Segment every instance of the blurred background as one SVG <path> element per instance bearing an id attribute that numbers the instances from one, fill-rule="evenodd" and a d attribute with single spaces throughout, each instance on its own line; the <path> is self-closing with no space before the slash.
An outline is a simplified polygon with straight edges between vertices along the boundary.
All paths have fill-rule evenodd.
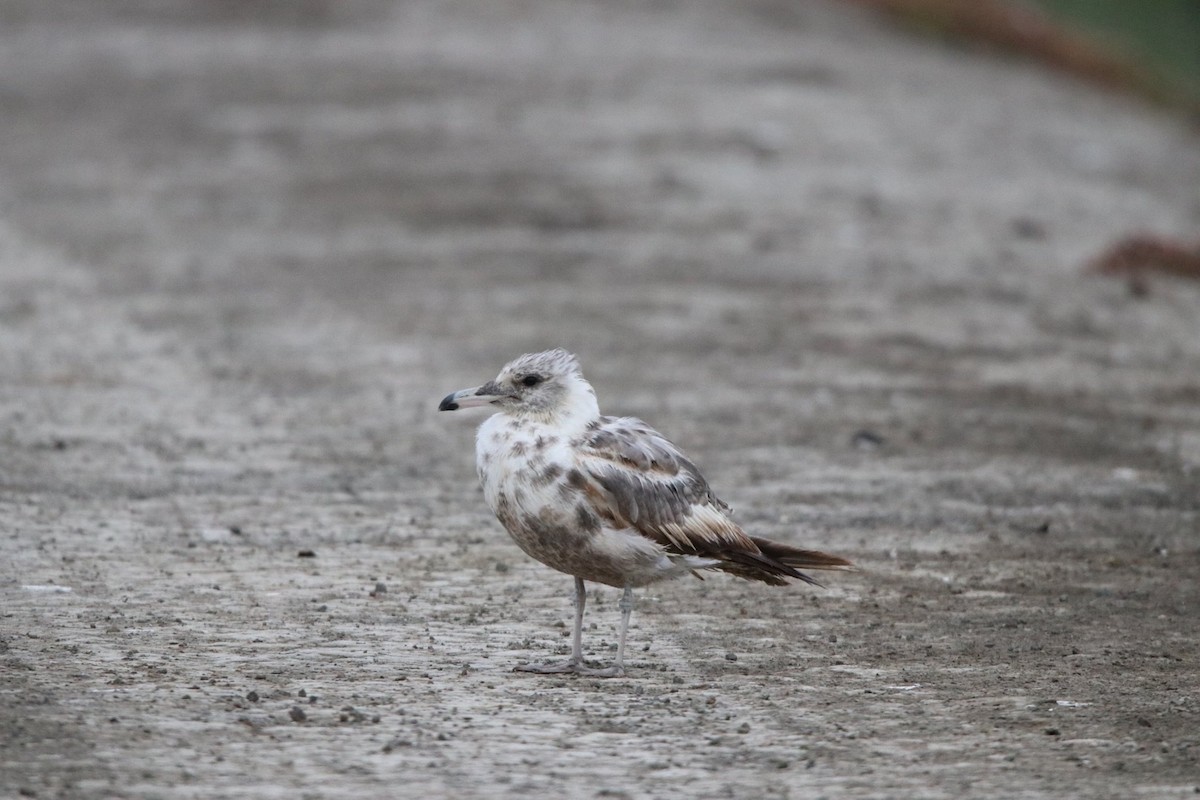
<path id="1" fill-rule="evenodd" d="M 1194 275 L 1198 204 L 1194 113 L 1195 2 L 1146 3 L 1122 17 L 1118 4 L 959 3 L 948 0 L 633 4 L 500 2 L 482 7 L 373 0 L 122 2 L 93 4 L 11 2 L 3 8 L 2 206 L 10 235 L 68 260 L 147 329 L 184 335 L 207 379 L 252 378 L 282 393 L 323 354 L 344 372 L 355 359 L 374 359 L 368 378 L 416 400 L 525 350 L 560 344 L 583 351 L 584 363 L 629 380 L 622 397 L 639 414 L 742 401 L 744 386 L 774 382 L 787 399 L 756 412 L 775 417 L 798 396 L 816 400 L 844 390 L 886 418 L 889 392 L 932 387 L 960 405 L 991 385 L 1078 377 L 1076 344 L 1131 343 L 1105 281 L 1088 280 L 1086 269 L 1123 273 L 1132 296 L 1149 292 L 1146 274 Z M 1136 328 L 1159 343 L 1191 325 L 1185 310 L 1148 307 Z M 8 293 L 13 308 L 31 310 L 18 287 Z M 251 380 L 228 389 L 261 396 Z M 91 338 L 60 348 L 87 351 Z M 711 387 L 701 403 L 689 387 Z"/>
<path id="2" fill-rule="evenodd" d="M 1193 0 L 1162 0 L 1141 4 L 1134 4 L 1113 0 L 1090 2 L 1083 0 L 1036 0 L 1035 4 L 1061 23 L 1080 31 L 1142 63 L 1161 80 L 1173 84 L 1194 103 L 1200 98 L 1200 13 L 1200 5 Z"/>
<path id="3" fill-rule="evenodd" d="M 988 42 L 1109 85 L 1122 87 L 1195 113 L 1200 96 L 1200 9 L 1193 0 L 1157 0 L 1140 4 L 1110 0 L 995 0 L 972 3 L 959 0 L 857 0 L 866 5 L 888 11 L 920 31 Z"/>

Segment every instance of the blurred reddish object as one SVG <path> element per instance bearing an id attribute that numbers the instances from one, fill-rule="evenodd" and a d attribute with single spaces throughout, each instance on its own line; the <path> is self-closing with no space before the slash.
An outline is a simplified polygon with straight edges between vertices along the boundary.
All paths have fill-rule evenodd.
<path id="1" fill-rule="evenodd" d="M 1149 290 L 1147 273 L 1156 272 L 1179 277 L 1200 279 L 1200 242 L 1189 244 L 1150 234 L 1137 234 L 1118 241 L 1088 265 L 1090 270 L 1103 274 L 1121 276 L 1128 280 L 1131 292 L 1140 296 L 1145 295 Z"/>
<path id="2" fill-rule="evenodd" d="M 1013 0 L 848 0 L 861 5 L 877 8 L 919 27 L 958 37 L 986 43 L 1003 49 L 1030 55 L 1062 70 L 1111 88 L 1141 91 L 1162 99 L 1161 92 L 1147 72 L 1131 61 L 1088 37 L 1057 23 L 1039 10 Z"/>

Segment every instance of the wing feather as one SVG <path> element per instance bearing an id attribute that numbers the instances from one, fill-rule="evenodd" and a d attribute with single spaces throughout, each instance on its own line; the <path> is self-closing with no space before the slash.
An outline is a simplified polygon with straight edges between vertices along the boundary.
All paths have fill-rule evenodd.
<path id="1" fill-rule="evenodd" d="M 645 423 L 635 418 L 603 417 L 599 426 L 576 450 L 580 469 L 599 490 L 590 494 L 600 515 L 686 554 L 704 554 L 716 547 L 731 547 L 756 553 L 759 547 L 728 517 L 729 507 L 715 495 L 698 469 L 675 445 Z"/>
<path id="2" fill-rule="evenodd" d="M 748 536 L 730 517 L 731 509 L 715 495 L 697 467 L 672 443 L 640 419 L 603 417 L 584 440 L 576 442 L 576 460 L 579 476 L 575 481 L 588 497 L 595 513 L 615 527 L 633 529 L 675 553 L 704 556 L 720 561 L 718 568 L 739 576 L 781 585 L 789 577 L 815 583 L 795 567 L 825 569 L 850 566 L 844 559 Z"/>

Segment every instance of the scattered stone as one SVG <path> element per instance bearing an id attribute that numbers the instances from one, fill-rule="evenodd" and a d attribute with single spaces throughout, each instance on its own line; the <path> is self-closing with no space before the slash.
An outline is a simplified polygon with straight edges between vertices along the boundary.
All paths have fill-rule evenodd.
<path id="1" fill-rule="evenodd" d="M 299 723 L 305 722 L 307 719 L 307 714 L 300 706 L 294 706 L 289 710 L 289 715 L 292 721 Z"/>
<path id="2" fill-rule="evenodd" d="M 1046 227 L 1038 220 L 1027 217 L 1020 217 L 1013 220 L 1011 225 L 1013 233 L 1021 239 L 1040 240 L 1045 238 L 1047 234 Z"/>
<path id="3" fill-rule="evenodd" d="M 298 552 L 298 557 L 303 558 L 315 558 L 316 554 L 314 550 L 308 549 L 303 549 Z"/>
<path id="4" fill-rule="evenodd" d="M 733 652 L 727 652 L 724 657 L 726 661 L 735 662 L 739 659 L 738 658 L 737 654 Z"/>
<path id="5" fill-rule="evenodd" d="M 737 733 L 742 734 L 746 734 L 750 732 L 751 728 L 749 723 L 743 722 L 737 729 Z"/>
<path id="6" fill-rule="evenodd" d="M 345 706 L 340 710 L 339 719 L 340 722 L 348 722 L 356 724 L 364 722 L 367 719 L 365 714 L 352 706 Z"/>
<path id="7" fill-rule="evenodd" d="M 261 699 L 259 695 L 255 690 L 251 690 L 245 696 L 248 701 L 253 702 L 257 702 Z"/>
<path id="8" fill-rule="evenodd" d="M 879 434 L 873 431 L 866 429 L 861 429 L 852 435 L 851 440 L 851 444 L 856 449 L 864 451 L 873 451 L 878 449 L 884 445 L 886 440 Z"/>

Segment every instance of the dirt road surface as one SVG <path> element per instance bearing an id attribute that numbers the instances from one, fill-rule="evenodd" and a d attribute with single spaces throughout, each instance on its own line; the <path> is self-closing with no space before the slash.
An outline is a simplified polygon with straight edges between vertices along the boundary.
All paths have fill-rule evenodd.
<path id="1" fill-rule="evenodd" d="M 1183 122 L 1009 58 L 909 37 L 860 10 L 823 2 L 450 2 L 150 0 L 92 3 L 12 0 L 0 15 L 0 797 L 57 798 L 730 798 L 1195 797 L 1200 771 L 1200 284 L 1161 278 L 1140 298 L 1119 281 L 1082 274 L 1079 265 L 1127 230 L 1193 237 L 1200 228 L 1200 137 Z M 568 648 L 571 580 L 526 559 L 488 514 L 473 473 L 473 417 L 434 411 L 445 392 L 487 380 L 508 357 L 558 344 L 578 352 L 607 412 L 640 415 L 685 447 L 752 533 L 845 554 L 863 568 L 820 589 L 763 587 L 718 576 L 638 592 L 628 679 L 537 678 L 510 668 Z M 600 663 L 615 649 L 616 591 L 593 592 L 584 645 Z"/>

